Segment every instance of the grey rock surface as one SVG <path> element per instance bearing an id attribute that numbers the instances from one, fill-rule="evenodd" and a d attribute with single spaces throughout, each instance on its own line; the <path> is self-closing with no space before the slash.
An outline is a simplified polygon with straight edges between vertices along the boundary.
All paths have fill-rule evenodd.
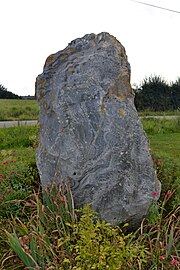
<path id="1" fill-rule="evenodd" d="M 153 163 L 149 151 L 149 144 L 134 106 L 134 98 L 130 83 L 130 68 L 124 48 L 116 38 L 107 33 L 101 33 L 97 35 L 90 34 L 72 41 L 65 49 L 49 56 L 46 61 L 42 75 L 37 76 L 36 87 L 36 95 L 40 106 L 39 127 L 39 144 L 36 157 L 43 190 L 54 180 L 58 183 L 62 181 L 70 183 L 74 198 L 76 207 L 82 207 L 84 203 L 91 203 L 93 209 L 99 212 L 102 218 L 113 224 L 128 222 L 134 227 L 138 224 L 146 213 L 152 199 L 152 192 L 160 193 L 160 185 L 153 168 Z"/>

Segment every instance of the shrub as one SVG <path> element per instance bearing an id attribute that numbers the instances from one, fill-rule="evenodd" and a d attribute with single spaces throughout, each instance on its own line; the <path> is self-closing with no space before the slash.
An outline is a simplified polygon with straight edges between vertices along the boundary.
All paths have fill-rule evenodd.
<path id="1" fill-rule="evenodd" d="M 85 205 L 84 208 L 79 211 L 81 215 L 79 222 L 75 223 L 72 228 L 72 232 L 70 236 L 70 245 L 72 253 L 74 258 L 74 262 L 72 264 L 72 260 L 65 261 L 69 263 L 69 269 L 79 269 L 83 270 L 90 269 L 108 269 L 112 270 L 121 269 L 136 269 L 138 265 L 143 265 L 146 261 L 145 257 L 148 251 L 143 244 L 135 243 L 133 234 L 129 234 L 125 235 L 119 227 L 113 227 L 108 224 L 104 221 L 98 220 L 95 212 L 87 205 Z"/>
<path id="2" fill-rule="evenodd" d="M 62 186 L 57 187 L 54 182 L 52 187 L 46 190 L 44 194 L 44 204 L 42 204 L 38 196 L 34 194 L 34 199 L 26 203 L 27 207 L 29 204 L 33 209 L 32 215 L 27 224 L 23 224 L 18 218 L 14 223 L 12 233 L 5 230 L 8 244 L 14 251 L 21 261 L 21 264 L 32 269 L 58 269 L 118 269 L 137 269 L 133 266 L 142 265 L 146 262 L 145 258 L 148 252 L 143 244 L 137 244 L 134 240 L 133 234 L 125 235 L 119 227 L 114 228 L 103 221 L 98 220 L 95 212 L 87 205 L 82 209 L 78 211 L 81 218 L 77 221 L 74 209 L 72 196 L 69 188 Z"/>

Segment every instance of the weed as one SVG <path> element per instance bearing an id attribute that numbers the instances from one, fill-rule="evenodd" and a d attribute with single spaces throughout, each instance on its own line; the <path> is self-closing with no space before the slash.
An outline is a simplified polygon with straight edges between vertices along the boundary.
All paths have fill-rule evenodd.
<path id="1" fill-rule="evenodd" d="M 147 218 L 143 221 L 139 230 L 141 234 L 137 238 L 137 242 L 143 243 L 150 251 L 151 255 L 146 257 L 147 261 L 146 267 L 142 269 L 161 269 L 165 270 L 174 269 L 179 266 L 179 251 L 180 247 L 179 240 L 179 232 L 180 228 L 179 224 L 180 218 L 179 220 L 180 207 L 174 208 L 171 212 L 167 213 L 166 210 L 166 205 L 169 199 L 173 196 L 173 192 L 167 192 L 162 202 L 153 202 L 149 209 L 149 214 Z"/>
<path id="2" fill-rule="evenodd" d="M 180 191 L 180 175 L 179 166 L 174 162 L 172 158 L 157 158 L 157 156 L 153 156 L 153 159 L 154 167 L 156 170 L 158 179 L 160 180 L 162 189 L 161 192 L 160 201 L 162 202 L 164 197 L 168 194 L 172 194 L 174 195 L 169 197 L 167 202 L 166 203 L 166 212 L 170 212 L 179 205 Z"/>
<path id="3" fill-rule="evenodd" d="M 150 139 L 155 169 L 162 184 L 162 193 L 159 201 L 151 204 L 148 217 L 144 219 L 138 231 L 132 234 L 126 234 L 118 227 L 114 228 L 104 222 L 98 221 L 96 214 L 88 205 L 80 210 L 80 216 L 77 220 L 73 204 L 73 200 L 70 189 L 66 187 L 53 185 L 46 190 L 43 203 L 41 194 L 37 194 L 39 187 L 39 177 L 35 162 L 35 148 L 37 144 L 37 127 L 27 127 L 19 131 L 15 128 L 9 132 L 4 129 L 0 130 L 1 143 L 0 160 L 0 210 L 1 214 L 0 221 L 0 251 L 2 255 L 0 259 L 1 269 L 56 269 L 60 270 L 69 269 L 80 270 L 87 269 L 156 270 L 162 270 L 179 269 L 179 215 L 179 183 L 180 179 L 178 162 L 179 160 L 178 145 L 174 142 L 179 140 L 178 126 L 175 120 L 170 128 L 165 120 L 158 122 L 158 127 L 151 125 L 149 120 L 145 119 L 143 123 Z M 6 240 L 4 233 L 6 231 Z M 33 193 L 34 187 L 36 192 Z"/>
<path id="4" fill-rule="evenodd" d="M 96 213 L 86 204 L 83 209 L 77 211 L 81 214 L 78 222 L 74 210 L 72 194 L 69 188 L 63 185 L 57 187 L 54 182 L 51 187 L 46 190 L 44 194 L 44 205 L 41 201 L 38 196 L 34 193 L 34 200 L 27 202 L 27 206 L 31 205 L 33 209 L 31 217 L 26 225 L 16 218 L 13 225 L 12 234 L 5 229 L 5 233 L 7 238 L 7 243 L 16 254 L 24 265 L 30 269 L 48 269 L 49 266 L 53 269 L 109 269 L 113 270 L 118 269 L 137 269 L 133 266 L 142 265 L 147 262 L 145 258 L 148 251 L 143 244 L 136 243 L 132 234 L 124 235 L 122 231 L 119 227 L 112 227 L 104 221 L 97 220 Z M 11 264 L 11 260 L 7 260 L 5 262 Z M 5 267 L 3 260 L 1 267 Z"/>
<path id="5" fill-rule="evenodd" d="M 44 193 L 44 205 L 37 194 L 32 195 L 24 204 L 24 213 L 25 209 L 30 207 L 32 215 L 28 218 L 28 222 L 24 223 L 18 218 L 14 219 L 12 233 L 9 233 L 5 228 L 5 232 L 7 237 L 7 242 L 25 266 L 29 269 L 47 269 L 48 265 L 52 269 L 57 269 L 56 266 L 60 265 L 66 257 L 69 258 L 71 254 L 65 240 L 62 244 L 62 239 L 65 239 L 69 234 L 71 228 L 69 224 L 73 224 L 76 219 L 71 191 L 68 187 L 63 185 L 57 187 L 54 182 L 51 187 L 46 189 Z M 10 259 L 9 264 L 6 259 L 5 263 L 9 265 L 13 262 Z M 1 263 L 4 264 L 4 259 Z"/>

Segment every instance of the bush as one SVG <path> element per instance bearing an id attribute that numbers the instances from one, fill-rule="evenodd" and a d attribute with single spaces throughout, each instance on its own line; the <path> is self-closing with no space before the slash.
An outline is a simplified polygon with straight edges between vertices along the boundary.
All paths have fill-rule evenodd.
<path id="1" fill-rule="evenodd" d="M 135 105 L 138 111 L 142 111 L 146 110 L 153 111 L 166 111 L 171 110 L 169 111 L 177 110 L 180 106 L 180 81 L 179 77 L 178 80 L 170 85 L 162 78 L 159 76 L 152 76 L 144 79 L 140 86 L 135 89 L 134 88 L 135 94 Z"/>
<path id="2" fill-rule="evenodd" d="M 140 227 L 137 232 L 128 234 L 124 233 L 120 227 L 112 227 L 104 221 L 99 220 L 96 213 L 87 205 L 77 211 L 80 219 L 77 219 L 74 208 L 72 195 L 69 187 L 62 185 L 57 187 L 54 182 L 51 187 L 45 190 L 43 205 L 40 197 L 36 194 L 32 195 L 24 204 L 24 214 L 26 208 L 31 209 L 31 215 L 25 223 L 17 218 L 13 220 L 11 229 L 4 229 L 7 238 L 5 239 L 4 234 L 1 236 L 3 243 L 7 243 L 11 249 L 3 257 L 1 261 L 1 269 L 32 269 L 84 270 L 89 269 L 132 270 L 141 269 L 146 270 L 161 269 L 166 270 L 178 268 L 179 263 L 179 243 L 178 239 L 179 225 L 179 207 L 167 214 L 165 210 L 166 205 L 173 195 L 173 192 L 166 193 L 162 203 L 153 201 L 150 207 L 148 217 L 144 219 Z M 15 261 L 18 262 L 18 267 L 13 268 Z"/>
<path id="3" fill-rule="evenodd" d="M 72 230 L 70 237 L 70 245 L 72 253 L 74 258 L 74 262 L 72 264 L 72 260 L 67 261 L 69 264 L 69 269 L 80 269 L 84 270 L 89 269 L 109 269 L 113 270 L 120 269 L 135 269 L 139 262 L 139 265 L 143 265 L 146 261 L 145 257 L 148 253 L 147 249 L 141 244 L 135 242 L 133 234 L 129 234 L 125 235 L 119 227 L 112 227 L 104 221 L 98 220 L 95 212 L 87 205 L 79 211 L 81 215 L 79 222 L 73 225 Z"/>
<path id="4" fill-rule="evenodd" d="M 44 194 L 44 204 L 42 204 L 38 196 L 34 195 L 34 200 L 28 203 L 33 209 L 32 215 L 26 226 L 18 219 L 14 222 L 12 234 L 5 230 L 8 245 L 12 248 L 19 258 L 22 264 L 30 269 L 48 269 L 49 266 L 52 269 L 129 269 L 135 269 L 134 265 L 142 265 L 146 262 L 145 257 L 148 252 L 144 245 L 135 243 L 133 234 L 124 235 L 122 231 L 119 227 L 112 228 L 109 224 L 98 220 L 95 212 L 87 205 L 82 209 L 78 211 L 80 217 L 78 222 L 74 210 L 72 195 L 69 188 L 62 185 L 58 187 L 53 183 L 52 187 L 46 190 Z"/>

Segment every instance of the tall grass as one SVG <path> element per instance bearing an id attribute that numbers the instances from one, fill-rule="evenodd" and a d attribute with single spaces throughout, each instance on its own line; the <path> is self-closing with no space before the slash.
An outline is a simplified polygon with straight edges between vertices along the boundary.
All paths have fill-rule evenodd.
<path id="1" fill-rule="evenodd" d="M 74 211 L 72 194 L 68 188 L 62 192 L 62 186 L 57 187 L 53 184 L 51 188 L 45 192 L 46 199 L 44 205 L 36 194 L 29 201 L 25 202 L 25 207 L 31 207 L 32 215 L 28 218 L 28 222 L 24 223 L 16 217 L 12 224 L 12 228 L 4 229 L 7 239 L 3 238 L 10 247 L 9 252 L 4 255 L 1 261 L 1 269 L 7 269 L 7 267 L 13 267 L 10 269 L 22 269 L 23 266 L 29 269 L 62 269 L 60 270 L 78 269 L 82 270 L 91 269 L 131 270 L 178 269 L 179 261 L 179 220 L 180 207 L 174 208 L 170 213 L 166 213 L 165 207 L 167 202 L 173 194 L 170 190 L 165 196 L 163 202 L 153 203 L 150 208 L 148 217 L 142 221 L 140 228 L 136 232 L 127 234 L 123 232 L 124 228 L 116 227 L 112 227 L 104 221 L 98 220 L 95 212 L 86 204 L 83 209 L 77 211 L 81 216 L 77 219 Z M 14 268 L 14 260 L 19 261 L 19 266 Z"/>
<path id="2" fill-rule="evenodd" d="M 23 147 L 28 147 L 33 146 L 33 144 L 37 142 L 37 135 L 38 137 L 37 131 L 37 127 L 35 126 L 29 126 L 23 125 L 25 126 L 14 127 L 4 128 L 0 128 L 0 136 L 1 140 L 0 141 L 0 149 L 13 149 Z"/>
<path id="3" fill-rule="evenodd" d="M 180 117 L 177 118 L 169 119 L 145 118 L 143 119 L 141 119 L 141 121 L 146 132 L 149 135 L 163 134 L 178 133 L 180 132 Z"/>
<path id="4" fill-rule="evenodd" d="M 65 269 L 84 270 L 88 269 L 131 270 L 164 270 L 179 269 L 179 253 L 180 247 L 179 238 L 180 224 L 179 219 L 180 215 L 179 200 L 180 194 L 179 156 L 174 161 L 174 152 L 178 146 L 173 142 L 180 137 L 178 119 L 164 120 L 143 119 L 142 122 L 150 140 L 164 138 L 161 142 L 161 154 L 156 150 L 157 145 L 151 143 L 151 150 L 156 171 L 162 185 L 162 193 L 158 202 L 152 201 L 148 214 L 137 231 L 130 234 L 124 232 L 125 228 L 113 227 L 97 219 L 96 213 L 87 205 L 77 213 L 74 208 L 73 199 L 69 187 L 53 185 L 46 190 L 43 202 L 39 184 L 37 170 L 35 166 L 35 151 L 37 144 L 37 132 L 36 127 L 25 126 L 9 129 L 0 129 L 0 140 L 1 144 L 0 155 L 0 251 L 2 255 L 0 259 L 1 269 L 57 269 L 61 270 Z M 167 142 L 172 146 L 167 149 Z M 173 140 L 168 140 L 171 135 Z M 14 143 L 16 139 L 18 143 Z"/>
<path id="5" fill-rule="evenodd" d="M 0 121 L 4 121 L 23 120 L 36 120 L 38 117 L 39 112 L 39 108 L 38 104 L 36 100 L 20 100 L 12 99 L 14 100 L 6 99 L 0 99 Z"/>

